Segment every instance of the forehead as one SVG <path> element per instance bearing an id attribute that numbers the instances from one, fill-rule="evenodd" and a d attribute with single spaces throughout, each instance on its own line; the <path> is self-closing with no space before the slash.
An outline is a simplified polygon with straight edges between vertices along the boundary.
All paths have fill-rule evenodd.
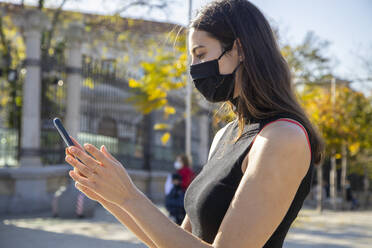
<path id="1" fill-rule="evenodd" d="M 204 46 L 219 45 L 219 44 L 218 40 L 210 36 L 206 31 L 200 30 L 193 28 L 191 28 L 189 32 L 189 37 L 190 47 L 192 48 L 195 46 Z"/>

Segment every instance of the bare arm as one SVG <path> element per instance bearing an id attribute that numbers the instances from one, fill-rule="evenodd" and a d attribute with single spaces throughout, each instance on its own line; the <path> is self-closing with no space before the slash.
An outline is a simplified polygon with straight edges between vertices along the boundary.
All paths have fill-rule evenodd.
<path id="1" fill-rule="evenodd" d="M 157 248 L 157 247 L 149 237 L 142 230 L 127 212 L 121 208 L 116 205 L 106 201 L 101 201 L 101 205 L 106 209 L 113 215 L 124 225 L 133 233 L 143 242 L 149 247 L 152 248 Z M 191 233 L 192 233 L 192 230 L 190 221 L 187 215 L 187 213 L 181 225 L 182 228 L 187 231 Z"/>
<path id="2" fill-rule="evenodd" d="M 142 230 L 127 212 L 121 208 L 116 205 L 106 201 L 103 201 L 99 203 L 106 209 L 114 216 L 133 233 L 143 242 L 149 247 L 152 248 L 157 248 L 157 247 L 149 237 Z"/>
<path id="3" fill-rule="evenodd" d="M 133 233 L 143 242 L 149 247 L 152 248 L 157 248 L 157 247 L 147 235 L 147 234 L 142 231 L 142 230 L 128 213 L 124 210 L 118 206 L 112 203 L 107 201 L 98 195 L 94 193 L 90 191 L 89 190 L 90 194 L 86 194 L 89 192 L 85 192 L 86 195 L 91 199 L 98 202 L 107 210 L 114 216 Z M 83 147 L 72 137 L 70 135 L 70 137 L 75 144 L 75 146 L 79 148 L 80 150 L 84 151 Z M 79 175 L 84 176 L 81 172 L 76 169 L 78 168 L 74 168 L 74 172 L 75 170 Z M 106 154 L 109 156 L 113 159 L 117 161 L 116 159 L 109 154 Z M 65 153 L 71 155 L 68 150 L 67 148 Z"/>

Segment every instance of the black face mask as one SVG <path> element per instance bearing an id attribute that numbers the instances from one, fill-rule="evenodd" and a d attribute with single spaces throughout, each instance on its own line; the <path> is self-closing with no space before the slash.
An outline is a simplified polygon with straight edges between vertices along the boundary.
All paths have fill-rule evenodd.
<path id="1" fill-rule="evenodd" d="M 238 65 L 231 74 L 220 74 L 219 69 L 218 60 L 229 50 L 225 50 L 217 59 L 204 62 L 196 64 L 190 66 L 190 73 L 196 88 L 197 88 L 202 95 L 210 102 L 218 102 L 231 100 L 233 99 L 235 80 L 235 73 L 241 63 L 238 64 Z"/>

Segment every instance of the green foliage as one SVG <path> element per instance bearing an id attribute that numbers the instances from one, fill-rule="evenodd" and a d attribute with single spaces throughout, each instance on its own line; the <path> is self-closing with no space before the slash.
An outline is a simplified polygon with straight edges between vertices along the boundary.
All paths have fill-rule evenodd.
<path id="1" fill-rule="evenodd" d="M 306 84 L 310 83 L 317 84 L 330 80 L 331 76 L 331 69 L 330 60 L 325 54 L 329 46 L 329 42 L 320 39 L 312 32 L 308 32 L 306 35 L 304 40 L 301 44 L 294 46 L 288 44 L 283 46 L 281 49 L 282 54 L 285 58 L 288 63 L 293 74 L 293 80 L 295 84 Z"/>
<path id="2" fill-rule="evenodd" d="M 1 72 L 0 81 L 0 85 L 1 89 L 0 94 L 0 113 L 3 117 L 5 121 L 5 127 L 12 128 L 19 127 L 20 117 L 21 90 L 22 88 L 21 80 L 23 76 L 17 70 L 22 61 L 25 57 L 25 46 L 21 35 L 18 28 L 14 23 L 11 17 L 7 13 L 0 18 L 0 67 Z M 11 72 L 12 73 L 20 74 L 13 80 L 8 80 Z"/>

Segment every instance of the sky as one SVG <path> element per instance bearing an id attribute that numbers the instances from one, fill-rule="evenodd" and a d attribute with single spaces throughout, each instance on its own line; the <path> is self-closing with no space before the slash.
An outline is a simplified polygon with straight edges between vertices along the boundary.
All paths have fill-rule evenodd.
<path id="1" fill-rule="evenodd" d="M 280 36 L 293 45 L 300 44 L 308 31 L 313 31 L 320 40 L 326 40 L 330 42 L 330 46 L 326 54 L 331 58 L 331 63 L 334 67 L 333 71 L 338 78 L 348 79 L 357 76 L 363 77 L 365 70 L 363 70 L 358 56 L 368 57 L 372 60 L 372 0 L 313 0 L 309 1 L 289 0 L 251 0 L 264 14 L 269 20 L 271 24 L 279 28 Z M 187 25 L 188 21 L 188 0 L 174 0 L 177 2 L 171 5 L 165 14 L 162 12 L 153 12 L 149 15 L 140 9 L 132 9 L 123 15 L 130 17 L 141 18 Z M 83 12 L 107 14 L 114 13 L 118 6 L 126 0 L 113 0 L 109 1 L 97 0 L 69 0 L 65 6 L 65 9 L 83 11 Z M 193 0 L 192 7 L 195 16 L 196 10 L 212 0 Z M 372 91 L 372 82 L 363 85 L 355 81 L 355 88 L 361 90 L 365 90 L 367 85 Z M 35 0 L 25 0 L 25 3 L 33 3 L 38 2 Z M 6 2 L 20 3 L 20 1 L 11 0 Z M 61 1 L 45 1 L 54 4 Z"/>

